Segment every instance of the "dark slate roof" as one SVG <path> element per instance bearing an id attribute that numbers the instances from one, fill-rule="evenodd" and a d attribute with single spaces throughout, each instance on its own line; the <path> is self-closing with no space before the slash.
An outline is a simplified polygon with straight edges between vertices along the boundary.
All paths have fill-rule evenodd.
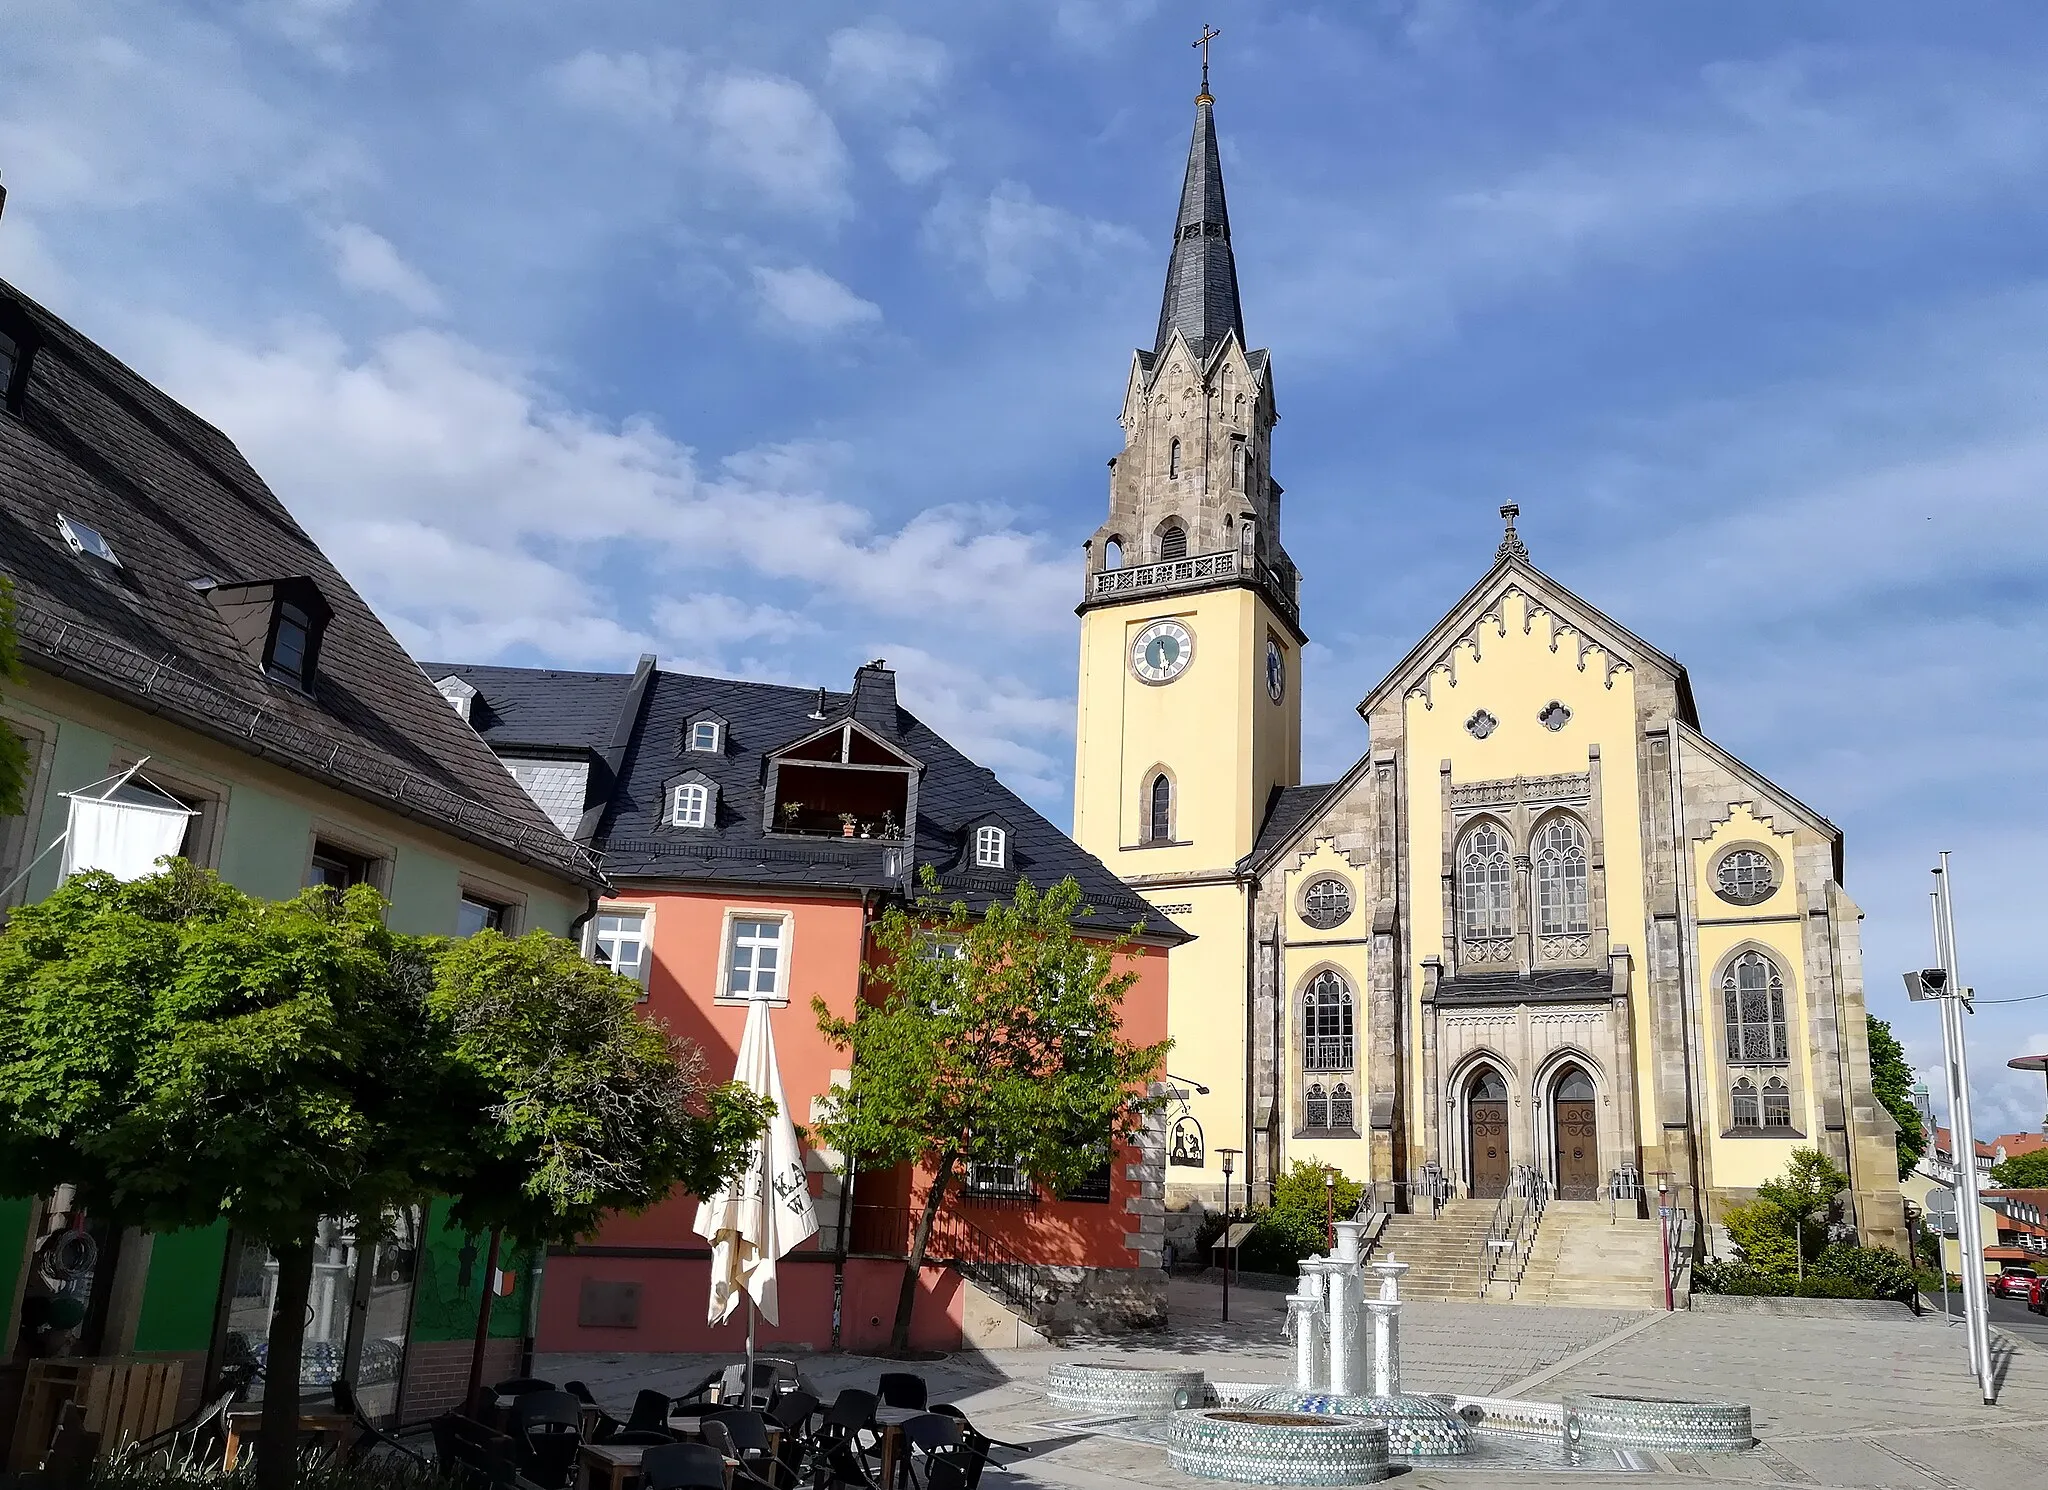
<path id="1" fill-rule="evenodd" d="M 517 754 L 522 747 L 549 752 L 603 752 L 631 682 L 631 674 L 592 673 L 431 662 L 421 664 L 428 676 L 436 682 L 454 673 L 480 691 L 472 703 L 471 724 L 498 755 Z M 543 679 L 539 687 L 528 682 Z"/>
<path id="2" fill-rule="evenodd" d="M 1270 796 L 1266 816 L 1252 850 L 1242 862 L 1247 866 L 1258 866 L 1318 809 L 1333 789 L 1333 783 L 1276 788 Z"/>
<path id="3" fill-rule="evenodd" d="M 1205 359 L 1233 331 L 1243 344 L 1244 331 L 1212 105 L 1205 94 L 1197 103 L 1197 111 L 1153 355 L 1162 354 L 1172 331 L 1179 330 L 1199 359 Z"/>
<path id="4" fill-rule="evenodd" d="M 1517 973 L 1494 973 L 1448 978 L 1438 985 L 1435 997 L 1439 1004 L 1495 1005 L 1525 1003 L 1580 1002 L 1613 996 L 1612 974 L 1603 969 L 1558 969 L 1534 971 L 1526 980 Z"/>
<path id="5" fill-rule="evenodd" d="M 222 433 L 177 403 L 43 308 L 0 281 L 0 312 L 36 344 L 19 413 L 0 412 L 0 571 L 14 581 L 22 656 L 29 663 L 376 804 L 580 883 L 597 883 L 585 856 L 563 840 Z M 309 576 L 331 609 L 311 696 L 269 679 L 193 581 L 205 575 L 227 584 Z M 58 532 L 59 511 L 103 534 L 122 563 L 119 569 L 74 555 Z"/>
<path id="6" fill-rule="evenodd" d="M 852 694 L 812 689 L 656 671 L 594 840 L 612 880 L 697 880 L 903 892 L 920 864 L 931 863 L 948 891 L 978 910 L 1010 895 L 1020 876 L 1043 888 L 1072 875 L 1095 911 L 1083 922 L 1093 929 L 1122 931 L 1142 922 L 1145 935 L 1180 941 L 1187 934 L 1132 891 L 1102 863 L 907 710 L 865 711 L 860 718 L 888 743 L 921 764 L 913 855 L 888 872 L 893 843 L 771 836 L 763 827 L 768 755 L 850 715 Z M 602 704 L 628 681 L 625 674 L 568 674 L 543 670 L 436 664 L 437 677 L 452 672 L 479 689 L 479 701 L 509 719 L 562 716 L 581 698 L 592 708 L 584 731 L 593 738 L 609 734 L 617 710 Z M 718 785 L 716 825 L 709 831 L 670 828 L 662 822 L 664 789 L 694 770 Z M 1010 827 L 1014 870 L 1005 876 L 976 870 L 968 862 L 967 828 L 993 814 Z M 683 725 L 706 711 L 726 722 L 725 750 L 715 755 L 681 750 Z"/>

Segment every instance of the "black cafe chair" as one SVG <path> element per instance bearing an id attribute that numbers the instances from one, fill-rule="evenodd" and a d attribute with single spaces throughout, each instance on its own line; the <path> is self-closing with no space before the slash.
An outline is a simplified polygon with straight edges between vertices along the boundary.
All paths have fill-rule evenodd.
<path id="1" fill-rule="evenodd" d="M 882 1374 L 878 1380 L 880 1403 L 888 1407 L 924 1411 L 928 1405 L 928 1388 L 923 1376 L 914 1373 L 893 1372 Z"/>

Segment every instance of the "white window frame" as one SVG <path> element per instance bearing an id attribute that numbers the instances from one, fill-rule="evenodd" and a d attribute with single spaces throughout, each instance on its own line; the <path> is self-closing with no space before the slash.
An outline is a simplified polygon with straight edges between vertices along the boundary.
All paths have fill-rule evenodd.
<path id="1" fill-rule="evenodd" d="M 703 719 L 692 722 L 688 727 L 686 753 L 719 753 L 723 744 L 723 727 L 717 720 Z M 706 729 L 712 731 L 709 744 L 699 743 L 698 731 Z"/>
<path id="2" fill-rule="evenodd" d="M 715 793 L 712 787 L 702 781 L 686 781 L 671 787 L 668 820 L 670 826 L 691 829 L 704 829 L 711 826 Z M 686 820 L 685 803 L 691 794 L 701 794 L 693 799 L 698 809 L 695 821 Z"/>
<path id="3" fill-rule="evenodd" d="M 723 914 L 717 962 L 715 1004 L 742 1005 L 762 1000 L 778 1008 L 789 1003 L 790 975 L 794 947 L 795 917 L 791 911 L 780 909 L 728 907 Z M 772 989 L 765 993 L 755 989 L 742 994 L 730 991 L 741 923 L 779 922 L 778 953 Z M 758 975 L 758 968 L 750 968 L 750 974 Z"/>
<path id="4" fill-rule="evenodd" d="M 1003 869 L 1007 856 L 1008 832 L 998 825 L 986 824 L 975 829 L 974 863 L 977 868 Z"/>
<path id="5" fill-rule="evenodd" d="M 584 954 L 587 960 L 601 966 L 609 966 L 598 959 L 598 948 L 601 919 L 606 916 L 638 916 L 641 922 L 638 938 L 641 953 L 636 974 L 623 974 L 639 984 L 641 1001 L 646 1000 L 650 980 L 656 911 L 652 904 L 644 903 L 602 901 L 586 926 L 584 938 Z"/>

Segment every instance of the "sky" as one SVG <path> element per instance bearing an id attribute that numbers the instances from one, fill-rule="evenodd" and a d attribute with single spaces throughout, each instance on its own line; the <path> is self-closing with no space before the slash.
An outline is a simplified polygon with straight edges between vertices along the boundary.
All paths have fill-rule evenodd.
<path id="1" fill-rule="evenodd" d="M 688 0 L 0 0 L 0 271 L 228 432 L 416 656 L 625 670 L 646 650 L 668 668 L 844 688 L 861 660 L 887 657 L 908 704 L 1062 824 L 1070 814 L 1080 544 L 1101 520 L 1130 348 L 1152 335 L 1198 77 L 1191 38 L 1216 25 L 1213 85 L 1249 339 L 1273 352 L 1285 541 L 1303 569 L 1305 780 L 1330 780 L 1367 748 L 1354 705 L 1489 565 L 1507 500 L 1538 565 L 1689 667 L 1706 732 L 1845 829 L 1847 889 L 1862 907 L 1870 1008 L 1893 1023 L 1939 1095 L 1935 1019 L 1903 999 L 1897 972 L 1929 962 L 1928 866 L 1953 849 L 1962 974 L 1985 1001 L 1971 1021 L 1979 1132 L 2040 1128 L 2048 1097 L 2004 1059 L 2048 1047 L 2048 999 L 1995 1005 L 2048 990 L 2015 927 L 2032 919 L 2048 779 L 2040 765 L 2048 567 L 2048 11 L 2029 0 L 1930 8 L 1917 0 L 1211 1 L 1035 0 L 732 7 Z"/>

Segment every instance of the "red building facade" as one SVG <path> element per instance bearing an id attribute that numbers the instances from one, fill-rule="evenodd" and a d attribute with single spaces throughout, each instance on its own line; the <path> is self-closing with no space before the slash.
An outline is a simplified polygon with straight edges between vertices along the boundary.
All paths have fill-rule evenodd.
<path id="1" fill-rule="evenodd" d="M 711 1080 L 731 1071 L 750 1000 L 768 1000 L 790 1116 L 806 1131 L 851 1058 L 819 1032 L 813 999 L 842 1017 L 872 993 L 862 981 L 874 920 L 931 865 L 949 895 L 979 909 L 1027 880 L 1042 887 L 1073 876 L 1091 907 L 1082 929 L 1112 940 L 1143 924 L 1127 958 L 1137 977 L 1123 1004 L 1124 1034 L 1138 1044 L 1166 1038 L 1167 952 L 1183 935 L 1052 825 L 895 703 L 893 673 L 871 663 L 847 695 L 661 673 L 647 657 L 633 675 L 434 665 L 428 669 L 560 827 L 599 851 L 616 891 L 596 907 L 583 932 L 592 955 L 644 983 L 647 1013 L 702 1050 Z M 911 1338 L 918 1349 L 1018 1343 L 1035 1328 L 1155 1324 L 1163 1316 L 1161 1135 L 1148 1130 L 1075 1191 L 1058 1196 L 1007 1166 L 975 1166 L 944 1213 L 919 1282 Z M 717 1328 L 708 1324 L 709 1250 L 693 1232 L 697 1198 L 678 1195 L 640 1215 L 617 1215 L 583 1245 L 548 1257 L 539 1310 L 538 1350 L 670 1352 L 741 1349 L 745 1316 Z M 761 1343 L 816 1349 L 876 1347 L 888 1339 L 924 1178 L 905 1167 L 842 1178 L 841 1155 L 813 1146 L 806 1154 L 822 1230 L 781 1265 L 779 1323 L 760 1323 Z"/>

